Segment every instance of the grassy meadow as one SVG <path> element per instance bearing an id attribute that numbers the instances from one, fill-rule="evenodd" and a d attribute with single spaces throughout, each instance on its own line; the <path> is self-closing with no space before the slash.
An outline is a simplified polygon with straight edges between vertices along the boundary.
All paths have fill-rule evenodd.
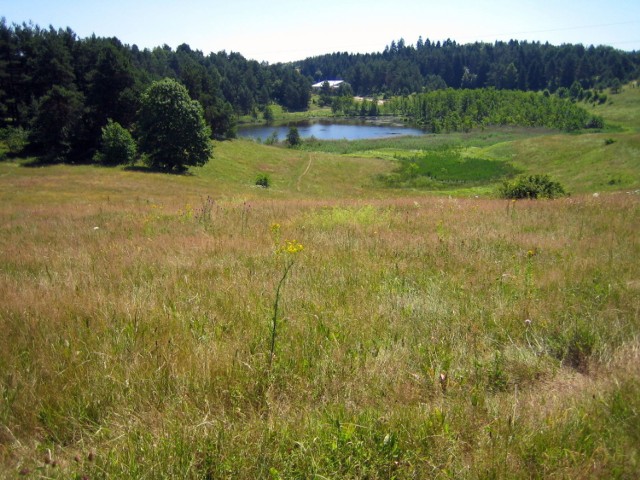
<path id="1" fill-rule="evenodd" d="M 239 141 L 217 143 L 213 160 L 187 175 L 168 175 L 133 169 L 59 165 L 28 168 L 28 158 L 0 161 L 0 478 L 636 478 L 640 469 L 640 245 L 640 121 L 636 111 L 640 90 L 628 88 L 609 104 L 594 108 L 609 121 L 609 130 L 582 135 L 508 129 L 359 143 L 330 142 L 309 150 L 292 150 Z M 437 150 L 444 145 L 459 148 L 462 157 L 498 161 L 522 173 L 547 173 L 567 186 L 573 195 L 553 201 L 510 201 L 494 198 L 500 179 L 489 176 L 484 182 L 453 182 L 438 189 L 384 187 L 377 179 L 395 171 L 404 157 Z M 264 190 L 253 183 L 259 173 L 268 173 L 273 185 Z"/>

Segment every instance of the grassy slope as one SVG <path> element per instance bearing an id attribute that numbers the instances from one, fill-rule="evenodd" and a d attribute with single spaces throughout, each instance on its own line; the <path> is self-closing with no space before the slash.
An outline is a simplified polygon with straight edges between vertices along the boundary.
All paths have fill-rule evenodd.
<path id="1" fill-rule="evenodd" d="M 595 134 L 571 135 L 562 134 L 543 136 L 494 145 L 473 153 L 482 157 L 510 161 L 515 166 L 529 173 L 547 173 L 568 187 L 570 192 L 583 193 L 600 191 L 633 190 L 640 188 L 640 174 L 639 170 L 640 156 L 640 89 L 636 88 L 626 87 L 620 95 L 610 95 L 610 102 L 604 105 L 590 108 L 597 114 L 603 116 L 608 124 L 618 128 L 621 132 L 606 132 Z M 611 139 L 615 142 L 609 146 L 605 144 L 605 139 Z"/>
<path id="2" fill-rule="evenodd" d="M 77 166 L 59 165 L 37 168 L 22 168 L 22 162 L 0 162 L 0 197 L 4 204 L 8 201 L 29 204 L 46 202 L 87 204 L 119 197 L 135 202 L 143 201 L 171 203 L 178 197 L 181 204 L 198 202 L 206 195 L 229 201 L 240 201 L 257 198 L 346 198 L 362 196 L 372 182 L 372 175 L 390 170 L 393 165 L 383 160 L 349 158 L 257 145 L 250 141 L 239 141 L 216 143 L 214 159 L 203 167 L 192 169 L 188 175 L 169 175 L 117 168 L 98 168 L 91 166 Z M 266 190 L 254 186 L 257 173 L 267 173 L 272 179 L 272 188 Z"/>
<path id="3" fill-rule="evenodd" d="M 640 371 L 640 273 L 639 254 L 640 196 L 621 193 L 538 202 L 509 202 L 487 199 L 452 199 L 368 187 L 372 173 L 390 171 L 392 161 L 275 148 L 239 141 L 217 144 L 215 160 L 191 175 L 177 176 L 104 168 L 59 166 L 26 169 L 17 162 L 0 162 L 0 478 L 83 478 L 281 478 L 532 478 L 632 478 L 640 468 Z M 586 165 L 589 155 L 612 167 L 617 149 L 623 161 L 614 175 L 635 175 L 637 125 L 630 121 L 620 133 L 575 136 L 511 131 L 399 140 L 396 153 L 438 142 L 464 142 L 470 152 L 511 159 L 531 171 L 548 168 L 576 191 L 590 192 L 600 181 L 597 176 L 572 181 L 582 170 L 556 163 L 553 152 Z M 275 366 L 269 373 L 267 359 L 275 291 L 287 259 L 273 250 L 288 238 L 305 244 L 281 293 Z M 612 118 L 635 119 L 623 101 L 634 101 L 636 92 L 625 92 L 601 111 Z M 275 185 L 266 191 L 252 185 L 257 172 L 269 172 Z M 607 136 L 617 141 L 604 148 Z M 270 226 L 280 224 L 278 236 Z"/>
<path id="4" fill-rule="evenodd" d="M 601 115 L 608 121 L 627 131 L 636 132 L 640 131 L 640 90 L 636 87 L 626 86 L 620 94 L 613 95 L 609 95 L 609 102 L 593 107 L 594 113 Z"/>
<path id="5" fill-rule="evenodd" d="M 371 184 L 373 175 L 388 171 L 393 167 L 386 161 L 355 158 L 346 158 L 320 153 L 278 148 L 259 145 L 249 141 L 236 141 L 218 144 L 215 160 L 194 173 L 220 183 L 222 188 L 231 195 L 241 192 L 245 195 L 255 195 L 255 179 L 258 173 L 267 173 L 272 181 L 272 188 L 267 192 L 262 192 L 261 195 L 280 197 L 285 196 L 323 198 L 355 197 L 363 195 Z"/>

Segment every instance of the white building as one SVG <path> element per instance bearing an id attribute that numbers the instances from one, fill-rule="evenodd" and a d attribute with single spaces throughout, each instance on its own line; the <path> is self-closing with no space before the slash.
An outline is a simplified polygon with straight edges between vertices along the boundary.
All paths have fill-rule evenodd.
<path id="1" fill-rule="evenodd" d="M 318 89 L 322 88 L 325 82 L 329 84 L 330 88 L 334 89 L 337 88 L 341 84 L 345 82 L 342 80 L 326 80 L 313 84 L 311 88 Z"/>

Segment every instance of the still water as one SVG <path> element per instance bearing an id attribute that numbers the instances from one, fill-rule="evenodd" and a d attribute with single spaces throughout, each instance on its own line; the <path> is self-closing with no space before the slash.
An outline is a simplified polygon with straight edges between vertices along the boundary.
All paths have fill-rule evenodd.
<path id="1" fill-rule="evenodd" d="M 238 137 L 266 140 L 276 132 L 280 141 L 285 141 L 291 125 L 297 127 L 301 138 L 313 137 L 319 140 L 338 140 L 345 139 L 350 140 L 380 138 L 402 135 L 423 135 L 426 131 L 419 129 L 396 124 L 380 125 L 363 122 L 357 123 L 341 123 L 334 121 L 321 120 L 313 122 L 302 122 L 289 125 L 255 126 L 239 127 L 237 133 Z"/>

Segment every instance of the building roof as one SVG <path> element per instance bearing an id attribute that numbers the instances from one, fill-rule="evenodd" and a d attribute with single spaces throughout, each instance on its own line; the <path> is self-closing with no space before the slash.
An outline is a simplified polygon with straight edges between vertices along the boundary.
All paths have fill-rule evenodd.
<path id="1" fill-rule="evenodd" d="M 320 82 L 319 82 L 312 85 L 312 88 L 322 88 L 323 84 L 326 82 L 329 84 L 330 88 L 336 88 L 341 84 L 345 82 L 342 80 L 325 80 Z"/>

